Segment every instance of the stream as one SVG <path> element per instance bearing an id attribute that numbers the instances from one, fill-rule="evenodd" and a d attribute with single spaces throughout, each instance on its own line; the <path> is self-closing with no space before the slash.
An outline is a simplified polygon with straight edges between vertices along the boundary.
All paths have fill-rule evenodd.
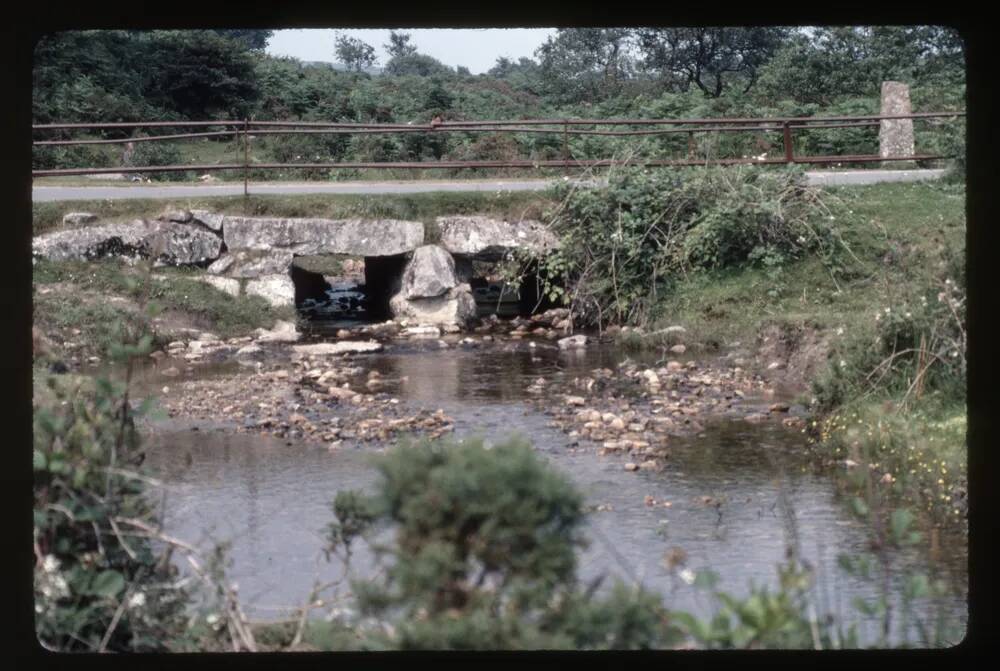
<path id="1" fill-rule="evenodd" d="M 550 423 L 552 418 L 530 406 L 525 388 L 538 376 L 567 375 L 616 364 L 627 355 L 607 345 L 570 352 L 498 343 L 473 350 L 394 347 L 358 360 L 388 377 L 404 380 L 391 392 L 403 401 L 434 410 L 441 407 L 455 422 L 454 436 L 481 436 L 489 445 L 518 434 L 531 442 L 541 456 L 575 483 L 591 509 L 585 531 L 590 544 L 580 555 L 580 576 L 585 582 L 606 574 L 603 590 L 616 578 L 662 593 L 669 607 L 709 615 L 715 606 L 709 594 L 688 584 L 662 561 L 666 552 L 677 549 L 686 554 L 686 569 L 712 568 L 722 578 L 717 588 L 743 596 L 751 583 L 777 588 L 777 565 L 783 561 L 790 527 L 778 501 L 783 491 L 791 503 L 801 557 L 816 567 L 817 583 L 812 593 L 818 610 L 858 622 L 861 642 L 877 640 L 880 624 L 874 619 L 863 620 L 851 600 L 878 596 L 878 582 L 854 578 L 838 568 L 837 555 L 867 552 L 867 531 L 837 497 L 833 478 L 808 466 L 804 434 L 774 422 L 756 424 L 723 419 L 707 422 L 702 433 L 672 440 L 670 457 L 662 471 L 625 471 L 626 455 L 597 456 L 597 444 L 576 441 Z M 330 503 L 341 489 L 371 490 L 377 480 L 369 458 L 385 446 L 346 442 L 340 450 L 238 432 L 175 418 L 157 422 L 149 440 L 148 466 L 165 484 L 165 532 L 208 548 L 212 540 L 231 542 L 229 579 L 236 581 L 248 617 L 275 620 L 305 602 L 314 583 L 332 580 L 341 574 L 341 565 L 324 557 L 324 527 L 333 520 Z M 894 554 L 894 635 L 897 639 L 903 568 L 935 573 L 954 588 L 942 606 L 963 628 L 967 617 L 967 541 L 942 536 L 940 556 L 932 560 L 925 544 Z M 355 577 L 364 577 L 370 565 L 362 554 L 355 559 Z M 702 502 L 706 495 L 723 502 L 717 508 Z M 201 375 L 225 374 L 208 366 Z M 930 619 L 927 603 L 916 606 Z"/>

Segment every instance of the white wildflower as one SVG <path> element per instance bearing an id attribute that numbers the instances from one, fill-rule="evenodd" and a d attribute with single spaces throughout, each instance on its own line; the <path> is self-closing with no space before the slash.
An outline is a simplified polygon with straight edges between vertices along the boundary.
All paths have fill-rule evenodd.
<path id="1" fill-rule="evenodd" d="M 219 620 L 219 616 L 215 613 L 210 613 L 206 618 L 206 622 L 211 625 L 216 624 Z"/>
<path id="2" fill-rule="evenodd" d="M 847 365 L 845 360 L 841 359 L 839 362 L 839 365 L 841 368 L 845 368 L 846 366 Z"/>
<path id="3" fill-rule="evenodd" d="M 844 329 L 843 327 L 839 327 L 837 330 L 837 335 L 843 335 L 844 331 Z"/>
<path id="4" fill-rule="evenodd" d="M 146 597 L 144 592 L 137 592 L 130 597 L 127 604 L 129 608 L 138 608 L 143 606 L 146 602 Z"/>
<path id="5" fill-rule="evenodd" d="M 906 318 L 911 318 L 911 314 L 910 312 L 906 312 L 905 315 Z"/>
<path id="6" fill-rule="evenodd" d="M 693 571 L 689 569 L 683 569 L 679 574 L 680 578 L 689 585 L 693 584 L 695 580 L 695 575 Z"/>
<path id="7" fill-rule="evenodd" d="M 50 554 L 45 557 L 43 561 L 43 570 L 47 573 L 52 573 L 56 571 L 59 567 L 59 561 L 55 556 Z"/>

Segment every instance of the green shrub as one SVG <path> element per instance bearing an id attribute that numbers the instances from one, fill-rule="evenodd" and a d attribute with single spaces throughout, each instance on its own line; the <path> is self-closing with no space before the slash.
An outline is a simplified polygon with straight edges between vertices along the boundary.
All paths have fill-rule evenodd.
<path id="1" fill-rule="evenodd" d="M 177 165 L 184 162 L 180 151 L 176 145 L 168 142 L 137 142 L 130 162 L 130 166 L 143 167 L 151 167 L 171 165 Z M 190 173 L 179 172 L 164 172 L 150 173 L 148 178 L 159 181 L 183 181 L 190 178 Z"/>
<path id="2" fill-rule="evenodd" d="M 677 279 L 697 271 L 751 265 L 776 268 L 809 252 L 831 253 L 833 234 L 820 215 L 823 211 L 818 190 L 805 186 L 801 171 L 751 168 L 705 168 L 651 171 L 632 168 L 612 172 L 607 186 L 583 187 L 562 183 L 556 193 L 564 200 L 550 218 L 563 243 L 559 252 L 540 260 L 549 275 L 570 283 L 568 298 L 576 313 L 590 320 L 641 323 L 647 319 L 658 294 L 670 291 Z"/>
<path id="3" fill-rule="evenodd" d="M 104 145 L 71 145 L 67 146 L 42 146 L 33 148 L 32 170 L 100 167 L 114 167 L 118 165 L 112 153 Z"/>
<path id="4" fill-rule="evenodd" d="M 340 492 L 333 505 L 336 521 L 327 529 L 332 553 L 349 554 L 352 543 L 381 529 L 392 531 L 392 544 L 373 544 L 380 558 L 390 557 L 382 580 L 352 582 L 361 617 L 376 617 L 382 626 L 365 638 L 367 647 L 417 649 L 651 648 L 672 641 L 659 597 L 620 586 L 606 599 L 591 598 L 581 590 L 576 577 L 576 550 L 584 545 L 581 531 L 584 515 L 581 497 L 566 478 L 545 464 L 527 443 L 513 440 L 486 449 L 480 440 L 468 440 L 460 443 L 430 442 L 398 447 L 376 461 L 382 483 L 374 495 Z"/>

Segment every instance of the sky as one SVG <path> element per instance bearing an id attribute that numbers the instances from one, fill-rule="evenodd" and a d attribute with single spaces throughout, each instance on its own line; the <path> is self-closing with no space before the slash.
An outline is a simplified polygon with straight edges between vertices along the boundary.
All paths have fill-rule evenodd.
<path id="1" fill-rule="evenodd" d="M 491 68 L 499 57 L 504 56 L 516 60 L 521 57 L 531 57 L 548 36 L 556 32 L 555 28 L 507 29 L 411 29 L 401 28 L 397 31 L 411 33 L 411 41 L 421 53 L 429 55 L 450 66 L 465 66 L 474 74 L 482 74 Z M 378 60 L 377 66 L 384 66 L 388 58 L 383 45 L 389 41 L 390 29 L 349 29 L 340 31 L 331 29 L 287 29 L 274 31 L 265 52 L 277 56 L 291 56 L 304 61 L 318 61 L 335 62 L 334 41 L 338 32 L 360 39 L 375 47 Z"/>

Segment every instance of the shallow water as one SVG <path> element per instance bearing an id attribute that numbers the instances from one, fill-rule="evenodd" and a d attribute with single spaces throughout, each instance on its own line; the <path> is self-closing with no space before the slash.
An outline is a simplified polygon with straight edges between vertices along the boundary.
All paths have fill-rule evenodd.
<path id="1" fill-rule="evenodd" d="M 580 575 L 587 581 L 603 573 L 662 592 L 672 607 L 708 614 L 712 605 L 707 596 L 677 578 L 662 562 L 665 551 L 680 547 L 688 556 L 686 568 L 710 568 L 722 575 L 720 588 L 744 595 L 750 582 L 777 586 L 776 565 L 784 559 L 788 526 L 778 501 L 783 490 L 792 504 L 801 555 L 818 569 L 817 609 L 854 619 L 853 597 L 875 597 L 877 586 L 851 578 L 837 568 L 836 555 L 864 553 L 867 541 L 865 530 L 836 497 L 833 480 L 806 467 L 802 433 L 772 423 L 754 424 L 721 420 L 708 424 L 702 434 L 672 441 L 672 454 L 663 472 L 626 472 L 624 456 L 599 457 L 589 442 L 574 452 L 573 439 L 550 425 L 550 418 L 526 405 L 524 388 L 538 376 L 581 375 L 596 367 L 613 366 L 625 355 L 605 346 L 568 354 L 539 344 L 505 342 L 488 348 L 433 351 L 418 347 L 394 348 L 365 360 L 388 378 L 399 380 L 392 394 L 422 407 L 441 408 L 454 419 L 456 436 L 481 435 L 489 444 L 516 433 L 530 440 L 543 458 L 568 475 L 585 495 L 587 504 L 612 508 L 590 514 L 586 534 L 592 543 L 581 555 Z M 268 618 L 282 615 L 282 609 L 303 603 L 316 580 L 327 581 L 340 575 L 340 566 L 322 558 L 324 528 L 332 519 L 330 504 L 339 489 L 370 489 L 377 480 L 369 458 L 378 448 L 347 445 L 332 453 L 322 446 L 286 445 L 284 440 L 165 424 L 153 435 L 148 462 L 167 486 L 165 521 L 167 533 L 189 540 L 231 540 L 232 573 L 251 617 Z M 924 547 L 895 556 L 896 565 L 936 571 L 956 588 L 946 605 L 949 613 L 965 622 L 967 581 L 965 540 L 942 542 L 942 557 L 932 565 Z M 873 621 L 861 629 L 862 640 L 876 640 L 878 628 Z M 717 510 L 700 502 L 702 495 L 724 500 Z M 670 508 L 646 506 L 645 496 L 672 503 Z M 360 554 L 356 565 L 367 566 L 365 554 Z"/>

